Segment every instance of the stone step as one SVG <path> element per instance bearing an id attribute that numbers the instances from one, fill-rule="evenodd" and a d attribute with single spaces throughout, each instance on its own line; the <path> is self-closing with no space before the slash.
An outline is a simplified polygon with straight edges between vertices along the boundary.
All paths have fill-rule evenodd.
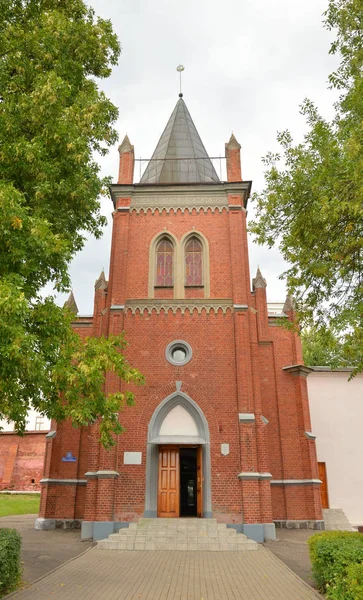
<path id="1" fill-rule="evenodd" d="M 209 531 L 201 530 L 192 530 L 190 529 L 185 531 L 159 530 L 152 531 L 148 529 L 144 530 L 132 529 L 120 529 L 118 533 L 112 534 L 110 536 L 111 538 L 122 537 L 132 537 L 136 535 L 138 537 L 147 537 L 156 538 L 160 537 L 175 538 L 186 538 L 191 537 L 206 538 L 235 537 L 237 534 L 236 530 L 232 528 Z"/>
<path id="2" fill-rule="evenodd" d="M 169 521 L 170 522 L 164 522 L 156 524 L 152 523 L 145 523 L 137 524 L 133 523 L 133 525 L 138 525 L 137 529 L 163 529 L 167 528 L 176 529 L 182 528 L 187 529 L 192 528 L 215 529 L 227 526 L 225 524 L 211 523 L 185 523 Z"/>
<path id="3" fill-rule="evenodd" d="M 113 542 L 127 542 L 131 541 L 136 542 L 165 542 L 188 543 L 196 543 L 200 544 L 215 543 L 221 543 L 225 542 L 230 543 L 244 543 L 249 540 L 245 535 L 230 536 L 221 536 L 213 538 L 207 537 L 187 536 L 189 537 L 174 537 L 172 538 L 164 536 L 160 537 L 146 536 L 140 536 L 136 535 L 132 536 L 118 536 L 114 534 L 107 539 Z"/>
<path id="4" fill-rule="evenodd" d="M 108 539 L 99 541 L 97 545 L 98 549 L 125 550 L 155 550 L 228 551 L 259 550 L 259 545 L 234 529 L 222 523 L 217 523 L 216 519 L 149 519 L 143 518 L 137 523 L 130 523 L 128 528 L 122 528 L 116 533 L 110 535 Z"/>
<path id="5" fill-rule="evenodd" d="M 342 509 L 323 509 L 323 515 L 325 526 L 325 530 L 330 531 L 334 530 L 345 531 L 355 531 L 344 512 Z"/>
<path id="6" fill-rule="evenodd" d="M 98 541 L 97 548 L 101 550 L 105 550 L 148 551 L 146 550 L 176 551 L 251 551 L 259 549 L 259 545 L 255 542 L 251 540 L 243 540 L 242 543 L 228 542 L 213 542 L 209 539 L 206 544 L 199 541 L 192 542 L 190 541 L 186 542 L 166 541 L 129 541 L 127 540 L 119 542 L 107 540 Z"/>
<path id="7" fill-rule="evenodd" d="M 330 521 L 334 521 L 336 522 L 340 521 L 345 522 L 349 522 L 348 519 L 343 511 L 339 512 L 335 512 L 333 513 L 325 512 L 324 515 L 324 520 Z"/>

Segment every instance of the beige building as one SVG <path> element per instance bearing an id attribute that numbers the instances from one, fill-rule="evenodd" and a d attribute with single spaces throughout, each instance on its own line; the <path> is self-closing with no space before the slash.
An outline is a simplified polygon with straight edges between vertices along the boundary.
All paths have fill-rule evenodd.
<path id="1" fill-rule="evenodd" d="M 312 428 L 312 432 L 316 437 L 316 444 L 319 467 L 319 475 L 322 482 L 322 495 L 323 503 L 325 495 L 325 508 L 336 509 L 342 509 L 353 526 L 363 525 L 363 372 L 349 381 L 349 369 L 332 371 L 327 367 L 314 367 L 314 371 L 307 378 Z"/>

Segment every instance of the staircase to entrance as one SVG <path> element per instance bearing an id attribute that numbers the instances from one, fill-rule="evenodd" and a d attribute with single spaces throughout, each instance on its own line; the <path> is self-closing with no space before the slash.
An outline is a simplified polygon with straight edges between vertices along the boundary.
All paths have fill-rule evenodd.
<path id="1" fill-rule="evenodd" d="M 325 530 L 356 531 L 352 526 L 343 510 L 341 509 L 323 509 L 323 517 L 325 525 Z"/>
<path id="2" fill-rule="evenodd" d="M 235 551 L 258 550 L 260 547 L 258 543 L 249 539 L 243 534 L 239 533 L 233 528 L 228 528 L 225 524 L 217 523 L 217 519 L 179 518 L 159 518 L 155 519 L 141 518 L 138 523 L 130 523 L 128 528 L 120 529 L 118 533 L 111 534 L 107 539 L 99 541 L 97 545 L 97 549 L 118 550 L 136 550 L 197 551 Z"/>

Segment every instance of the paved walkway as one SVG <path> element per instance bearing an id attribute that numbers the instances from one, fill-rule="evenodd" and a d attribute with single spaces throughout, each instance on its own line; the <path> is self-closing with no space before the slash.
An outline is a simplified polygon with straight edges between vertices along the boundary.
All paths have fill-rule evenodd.
<path id="1" fill-rule="evenodd" d="M 34 521 L 38 515 L 17 515 L 4 517 L 0 518 L 0 528 L 14 528 L 18 530 L 22 537 L 21 559 L 23 567 L 23 574 L 22 578 L 25 583 L 29 583 L 48 573 L 58 566 L 62 565 L 67 561 L 83 553 L 89 547 L 93 545 L 89 542 L 81 542 L 80 537 L 80 530 L 64 531 L 66 530 L 58 529 L 51 531 L 36 531 L 34 528 Z"/>
<path id="2" fill-rule="evenodd" d="M 27 588 L 12 595 L 13 600 L 226 600 L 316 600 L 321 596 L 300 579 L 269 551 L 263 548 L 255 552 L 166 552 L 162 551 L 132 552 L 92 548 L 82 555 L 59 568 Z"/>
<path id="3" fill-rule="evenodd" d="M 311 530 L 299 530 L 281 529 L 276 529 L 277 541 L 265 542 L 265 546 L 299 576 L 312 586 L 314 585 L 312 570 L 309 554 L 308 544 L 307 542 L 310 537 L 319 532 Z"/>

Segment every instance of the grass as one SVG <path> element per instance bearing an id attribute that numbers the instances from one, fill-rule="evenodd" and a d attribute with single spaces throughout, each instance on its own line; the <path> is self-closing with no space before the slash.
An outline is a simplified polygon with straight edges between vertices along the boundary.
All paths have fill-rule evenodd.
<path id="1" fill-rule="evenodd" d="M 23 495 L 19 494 L 0 494 L 0 517 L 23 514 L 37 514 L 39 511 L 40 498 L 40 494 Z"/>

